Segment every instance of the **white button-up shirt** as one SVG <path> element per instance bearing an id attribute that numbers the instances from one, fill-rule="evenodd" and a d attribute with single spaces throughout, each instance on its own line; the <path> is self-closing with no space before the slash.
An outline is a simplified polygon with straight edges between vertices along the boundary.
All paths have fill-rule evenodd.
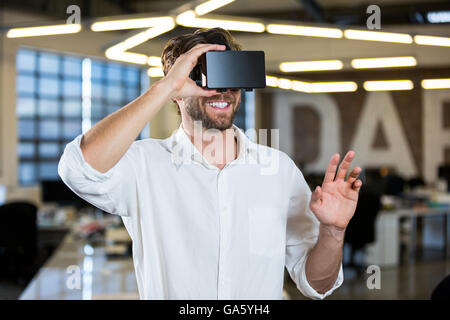
<path id="1" fill-rule="evenodd" d="M 283 152 L 257 144 L 248 139 L 242 131 L 234 126 L 238 144 L 238 156 L 221 170 L 210 164 L 194 146 L 181 126 L 172 136 L 164 140 L 147 139 L 134 142 L 115 166 L 105 173 L 98 172 L 86 162 L 80 148 L 81 135 L 67 145 L 58 166 L 58 172 L 64 182 L 79 196 L 104 211 L 121 216 L 133 242 L 133 257 L 138 288 L 141 299 L 281 299 L 285 266 L 300 291 L 306 296 L 315 299 L 323 299 L 343 282 L 342 264 L 335 286 L 324 294 L 319 294 L 308 283 L 305 272 L 305 264 L 309 250 L 316 244 L 319 231 L 319 223 L 309 208 L 311 192 L 302 174 L 291 159 Z"/>

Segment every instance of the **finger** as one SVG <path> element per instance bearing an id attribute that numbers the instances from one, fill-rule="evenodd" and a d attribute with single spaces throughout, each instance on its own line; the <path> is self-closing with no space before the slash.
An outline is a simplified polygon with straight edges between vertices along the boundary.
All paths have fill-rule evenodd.
<path id="1" fill-rule="evenodd" d="M 314 208 L 315 207 L 320 206 L 322 197 L 322 190 L 320 186 L 317 186 L 313 193 L 312 193 L 311 197 L 311 201 L 310 206 Z"/>
<path id="2" fill-rule="evenodd" d="M 344 179 L 349 168 L 350 168 L 352 160 L 353 160 L 355 153 L 354 151 L 350 150 L 346 155 L 340 165 L 336 176 L 336 180 L 340 179 Z"/>
<path id="3" fill-rule="evenodd" d="M 333 181 L 335 176 L 337 167 L 339 163 L 340 155 L 338 154 L 334 154 L 330 160 L 329 164 L 326 171 L 323 183 L 331 182 Z"/>
<path id="4" fill-rule="evenodd" d="M 213 89 L 204 89 L 200 87 L 198 87 L 198 88 L 194 94 L 194 96 L 198 96 L 209 97 L 216 95 L 220 94 L 219 93 L 217 90 Z"/>
<path id="5" fill-rule="evenodd" d="M 225 48 L 225 45 L 217 44 L 205 43 L 202 43 L 198 44 L 193 47 L 186 52 L 188 53 L 194 51 L 200 48 L 210 47 L 215 46 L 220 46 Z"/>
<path id="6" fill-rule="evenodd" d="M 189 72 L 192 71 L 197 64 L 200 56 L 204 53 L 211 50 L 224 50 L 226 49 L 225 45 L 211 44 L 199 44 L 180 56 L 175 62 L 176 63 L 179 61 L 185 61 L 189 63 L 185 64 L 185 68 L 189 68 Z"/>
<path id="7" fill-rule="evenodd" d="M 211 89 L 203 88 L 199 86 L 193 81 L 190 79 L 187 81 L 191 81 L 194 86 L 195 86 L 193 91 L 192 96 L 199 96 L 210 97 L 219 94 L 217 90 L 215 89 Z"/>
<path id="8" fill-rule="evenodd" d="M 204 53 L 208 51 L 214 50 L 218 50 L 222 51 L 226 49 L 225 45 L 211 44 L 200 44 L 195 46 L 186 53 L 186 55 L 196 60 Z"/>
<path id="9" fill-rule="evenodd" d="M 361 167 L 355 167 L 348 176 L 347 181 L 348 182 L 352 184 L 353 184 L 361 172 L 362 171 Z"/>
<path id="10" fill-rule="evenodd" d="M 355 191 L 359 192 L 360 189 L 362 185 L 362 181 L 358 179 L 358 180 L 355 181 L 352 186 Z"/>
<path id="11" fill-rule="evenodd" d="M 317 185 L 311 196 L 311 201 L 313 201 L 314 202 L 319 200 L 320 198 L 320 187 L 318 186 Z"/>

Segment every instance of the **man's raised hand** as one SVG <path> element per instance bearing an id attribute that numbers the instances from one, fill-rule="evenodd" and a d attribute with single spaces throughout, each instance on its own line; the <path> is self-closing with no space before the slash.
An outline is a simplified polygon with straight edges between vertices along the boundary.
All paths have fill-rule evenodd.
<path id="1" fill-rule="evenodd" d="M 206 52 L 212 50 L 225 50 L 225 45 L 211 44 L 198 44 L 186 52 L 182 54 L 178 57 L 168 73 L 162 80 L 168 83 L 171 89 L 171 98 L 182 98 L 194 96 L 212 96 L 217 94 L 217 90 L 206 90 L 198 86 L 193 80 L 188 77 L 190 73 L 196 65 L 200 56 Z"/>
<path id="2" fill-rule="evenodd" d="M 317 186 L 311 196 L 310 207 L 316 217 L 323 226 L 334 228 L 338 230 L 344 231 L 353 215 L 355 211 L 357 203 L 359 191 L 362 185 L 362 181 L 357 179 L 362 170 L 360 167 L 355 167 L 345 179 L 347 173 L 355 156 L 355 151 L 349 151 L 338 168 L 340 158 L 339 154 L 334 154 L 330 161 L 323 181 L 322 186 Z"/>

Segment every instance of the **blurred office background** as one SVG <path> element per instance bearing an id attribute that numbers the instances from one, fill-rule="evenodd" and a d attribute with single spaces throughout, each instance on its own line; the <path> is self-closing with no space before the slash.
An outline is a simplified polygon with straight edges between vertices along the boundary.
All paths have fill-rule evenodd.
<path id="1" fill-rule="evenodd" d="M 274 134 L 269 134 L 269 143 L 286 152 L 302 170 L 311 187 L 321 183 L 328 160 L 336 152 L 343 154 L 350 148 L 356 151 L 355 165 L 364 167 L 364 182 L 356 214 L 348 228 L 344 253 L 344 284 L 328 299 L 430 299 L 440 283 L 439 292 L 445 292 L 445 279 L 450 273 L 449 225 L 450 203 L 450 7 L 449 1 L 399 0 L 368 1 L 342 0 L 241 0 L 212 2 L 222 6 L 209 13 L 204 1 L 145 1 L 141 0 L 47 1 L 10 0 L 0 2 L 1 47 L 0 54 L 0 299 L 138 299 L 129 239 L 120 219 L 97 210 L 77 197 L 61 183 L 57 174 L 57 164 L 66 144 L 100 120 L 136 98 L 161 76 L 159 57 L 166 41 L 175 35 L 191 32 L 200 26 L 228 28 L 246 50 L 264 50 L 266 57 L 267 88 L 243 93 L 242 104 L 234 123 L 250 134 L 252 129 L 279 129 L 279 145 L 275 146 Z M 180 125 L 174 104 L 168 103 L 144 129 L 138 139 L 167 137 Z M 81 29 L 58 29 L 64 34 L 32 35 L 22 28 L 63 24 L 78 9 L 70 5 L 80 8 Z M 380 267 L 380 288 L 370 289 L 366 282 L 373 273 L 366 272 L 369 265 Z M 368 6 L 375 4 L 380 8 L 381 30 L 366 32 L 377 20 L 366 21 L 377 10 L 367 13 Z M 304 299 L 286 274 L 284 299 Z M 126 20 L 121 25 L 93 24 L 113 20 Z M 150 17 L 166 17 L 159 20 L 130 20 Z M 364 60 L 375 58 L 396 58 L 387 60 Z"/>

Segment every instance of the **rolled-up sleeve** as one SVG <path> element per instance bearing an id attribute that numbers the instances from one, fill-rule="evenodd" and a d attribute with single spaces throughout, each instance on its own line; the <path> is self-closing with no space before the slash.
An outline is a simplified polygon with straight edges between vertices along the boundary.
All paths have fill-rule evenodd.
<path id="1" fill-rule="evenodd" d="M 323 299 L 331 294 L 337 288 L 343 283 L 343 273 L 342 264 L 336 281 L 333 287 L 323 294 L 319 293 L 311 287 L 307 280 L 305 267 L 309 252 L 313 248 L 317 241 L 319 234 L 319 227 L 320 223 L 309 208 L 309 203 L 311 195 L 311 191 L 300 170 L 293 164 L 294 168 L 291 177 L 292 180 L 290 192 L 291 193 L 287 220 L 286 251 L 286 267 L 292 279 L 301 293 L 307 297 L 314 299 Z"/>
<path id="2" fill-rule="evenodd" d="M 66 145 L 64 152 L 58 164 L 58 173 L 63 181 L 73 192 L 86 201 L 106 212 L 123 216 L 128 216 L 135 210 L 137 194 L 135 167 L 136 165 L 137 151 L 132 145 L 114 167 L 103 174 L 89 165 L 84 158 L 80 145 L 81 141 L 83 135 L 79 135 L 73 141 Z"/>

